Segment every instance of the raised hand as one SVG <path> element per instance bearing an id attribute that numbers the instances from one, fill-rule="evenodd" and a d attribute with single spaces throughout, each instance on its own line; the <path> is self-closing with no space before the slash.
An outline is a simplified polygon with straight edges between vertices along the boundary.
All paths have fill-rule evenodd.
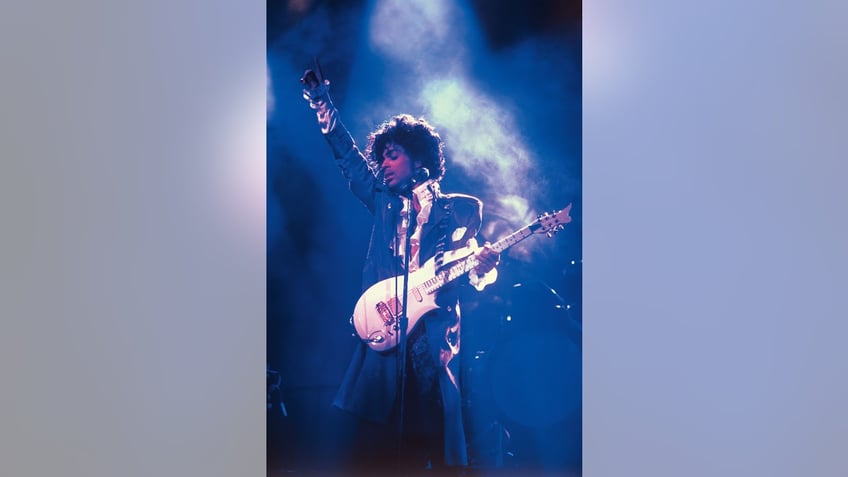
<path id="1" fill-rule="evenodd" d="M 327 134 L 335 128 L 336 122 L 336 111 L 329 94 L 329 89 L 330 81 L 324 78 L 319 64 L 316 58 L 315 63 L 315 69 L 307 69 L 304 73 L 300 80 L 305 87 L 303 90 L 303 98 L 307 100 L 311 108 L 316 110 L 316 115 L 323 134 Z"/>

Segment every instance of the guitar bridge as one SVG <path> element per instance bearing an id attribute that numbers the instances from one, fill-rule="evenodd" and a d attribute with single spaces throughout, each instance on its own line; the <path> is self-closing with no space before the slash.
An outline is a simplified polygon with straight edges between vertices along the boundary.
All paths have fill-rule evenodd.
<path id="1" fill-rule="evenodd" d="M 377 303 L 376 309 L 385 325 L 388 330 L 396 323 L 400 311 L 399 306 L 399 301 L 397 298 L 393 298 L 389 303 L 394 306 L 394 314 L 392 311 L 389 304 L 382 302 Z"/>

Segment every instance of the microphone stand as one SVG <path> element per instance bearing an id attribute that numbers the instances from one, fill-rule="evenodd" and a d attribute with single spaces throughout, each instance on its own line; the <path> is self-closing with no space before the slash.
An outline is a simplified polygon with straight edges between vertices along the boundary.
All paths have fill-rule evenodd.
<path id="1" fill-rule="evenodd" d="M 398 467 L 400 470 L 402 453 L 405 410 L 406 369 L 407 353 L 407 339 L 408 313 L 409 271 L 411 252 L 411 237 L 416 226 L 417 214 L 413 205 L 414 197 L 412 192 L 415 182 L 409 190 L 410 195 L 407 212 L 408 223 L 405 236 L 402 305 L 401 313 L 396 322 L 398 342 L 398 372 L 399 394 L 399 410 L 397 460 Z"/>

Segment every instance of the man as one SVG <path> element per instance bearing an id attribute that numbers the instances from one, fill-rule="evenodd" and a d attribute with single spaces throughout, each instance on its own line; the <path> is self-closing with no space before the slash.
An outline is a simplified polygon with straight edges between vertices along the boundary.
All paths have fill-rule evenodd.
<path id="1" fill-rule="evenodd" d="M 496 279 L 499 256 L 487 243 L 481 248 L 476 241 L 482 218 L 482 202 L 468 195 L 440 193 L 439 183 L 445 172 L 442 139 L 425 119 L 403 114 L 390 118 L 369 135 L 365 154 L 361 152 L 341 122 L 329 96 L 328 83 L 319 73 L 308 69 L 301 80 L 305 84 L 304 97 L 316 112 L 319 125 L 352 192 L 374 216 L 371 239 L 363 272 L 363 291 L 379 281 L 413 272 L 433 257 L 437 263 L 450 263 L 452 254 L 471 248 L 479 263 L 468 275 L 470 283 L 479 290 Z M 440 308 L 420 318 L 401 345 L 383 352 L 372 350 L 364 340 L 358 345 L 333 404 L 359 419 L 359 429 L 351 450 L 356 457 L 354 465 L 364 472 L 439 469 L 468 465 L 458 385 L 449 364 L 460 350 L 460 311 L 455 287 L 449 286 L 439 291 L 436 301 Z"/>

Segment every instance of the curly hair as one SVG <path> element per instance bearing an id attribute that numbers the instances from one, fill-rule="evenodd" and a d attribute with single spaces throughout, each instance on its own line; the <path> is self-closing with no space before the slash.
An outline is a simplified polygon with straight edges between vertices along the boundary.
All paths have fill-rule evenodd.
<path id="1" fill-rule="evenodd" d="M 382 123 L 376 130 L 369 134 L 365 154 L 372 167 L 376 168 L 382 162 L 384 149 L 388 143 L 394 143 L 403 147 L 413 160 L 419 160 L 429 171 L 431 179 L 440 180 L 445 172 L 445 160 L 443 152 L 443 143 L 439 135 L 435 130 L 423 117 L 417 119 L 408 114 L 399 114 Z"/>

